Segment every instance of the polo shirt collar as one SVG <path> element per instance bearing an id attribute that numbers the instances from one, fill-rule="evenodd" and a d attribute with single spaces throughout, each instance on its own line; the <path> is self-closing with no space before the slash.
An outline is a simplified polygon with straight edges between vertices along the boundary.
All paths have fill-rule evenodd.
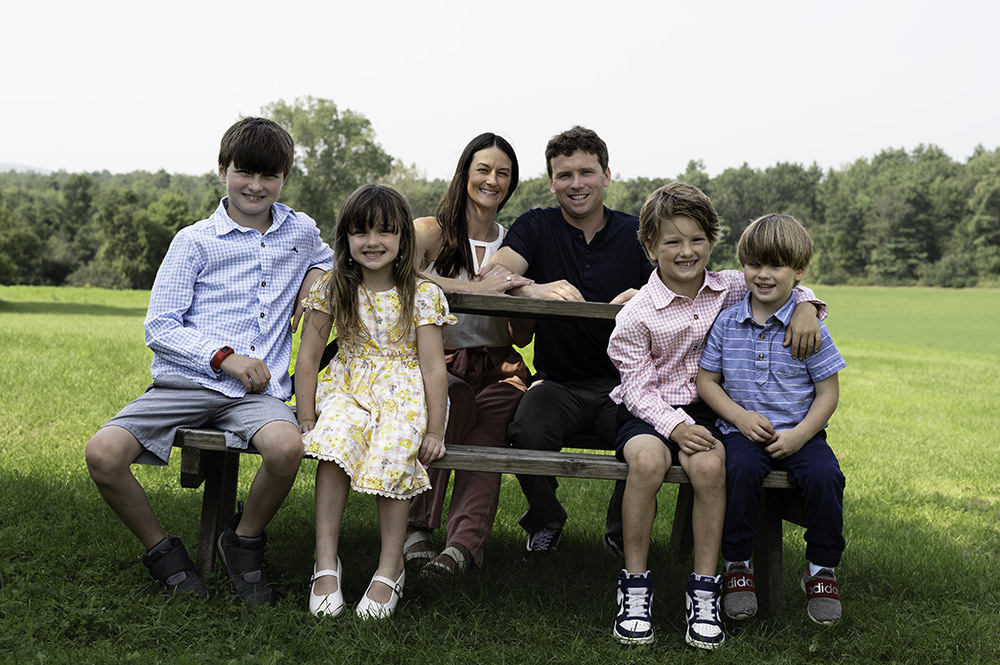
<path id="1" fill-rule="evenodd" d="M 772 319 L 776 319 L 786 328 L 789 324 L 797 303 L 794 295 L 791 295 L 781 308 L 775 313 L 768 318 L 768 322 Z M 750 304 L 751 298 L 751 294 L 747 293 L 737 305 L 737 321 L 744 323 L 752 323 L 754 322 Z"/>

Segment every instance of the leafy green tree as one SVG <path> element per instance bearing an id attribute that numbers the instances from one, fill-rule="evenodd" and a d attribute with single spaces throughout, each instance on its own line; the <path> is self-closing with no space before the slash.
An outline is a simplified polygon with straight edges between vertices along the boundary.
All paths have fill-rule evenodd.
<path id="1" fill-rule="evenodd" d="M 283 191 L 283 199 L 295 208 L 313 217 L 323 232 L 332 233 L 341 204 L 352 191 L 364 184 L 377 181 L 390 173 L 392 166 L 392 159 L 375 140 L 375 132 L 367 118 L 348 109 L 341 112 L 331 100 L 306 97 L 290 105 L 283 101 L 276 102 L 262 109 L 262 113 L 282 125 L 292 134 L 296 147 L 295 164 Z"/>

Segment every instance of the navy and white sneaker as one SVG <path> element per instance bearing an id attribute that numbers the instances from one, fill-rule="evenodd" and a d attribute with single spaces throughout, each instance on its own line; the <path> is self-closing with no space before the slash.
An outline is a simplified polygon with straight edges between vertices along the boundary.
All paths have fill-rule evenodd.
<path id="1" fill-rule="evenodd" d="M 725 637 L 720 612 L 722 585 L 720 576 L 703 576 L 692 574 L 687 583 L 685 594 L 686 618 L 687 623 L 686 638 L 687 644 L 700 648 L 710 650 L 723 644 Z"/>
<path id="2" fill-rule="evenodd" d="M 539 555 L 548 554 L 557 551 L 561 536 L 561 529 L 557 528 L 544 528 L 529 535 L 526 546 L 527 554 L 534 555 Z"/>
<path id="3" fill-rule="evenodd" d="M 640 574 L 630 574 L 623 569 L 617 579 L 617 601 L 618 609 L 614 627 L 614 636 L 620 643 L 628 645 L 649 644 L 654 641 L 654 633 L 651 620 L 651 606 L 653 595 L 653 588 L 650 570 Z"/>

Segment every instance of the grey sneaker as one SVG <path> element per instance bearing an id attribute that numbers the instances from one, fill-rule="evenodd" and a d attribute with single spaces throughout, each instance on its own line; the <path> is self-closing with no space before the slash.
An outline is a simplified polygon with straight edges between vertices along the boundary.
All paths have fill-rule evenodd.
<path id="1" fill-rule="evenodd" d="M 219 556 L 226 568 L 233 589 L 247 605 L 255 605 L 273 603 L 271 588 L 263 570 L 264 549 L 266 542 L 266 533 L 254 538 L 239 537 L 234 531 L 240 520 L 242 513 L 238 513 L 228 520 L 219 538 Z"/>
<path id="2" fill-rule="evenodd" d="M 526 549 L 529 554 L 538 555 L 551 553 L 557 551 L 561 536 L 561 529 L 557 528 L 544 528 L 540 530 L 530 534 L 527 540 Z"/>
<path id="3" fill-rule="evenodd" d="M 653 588 L 650 571 L 640 574 L 630 574 L 623 569 L 617 579 L 617 601 L 618 609 L 613 632 L 616 639 L 625 645 L 649 644 L 655 641 L 651 618 L 651 606 L 653 595 Z"/>
<path id="4" fill-rule="evenodd" d="M 842 613 L 842 608 L 838 585 L 833 570 L 826 568 L 822 568 L 813 576 L 809 576 L 809 570 L 808 565 L 801 580 L 801 586 L 806 595 L 807 601 L 807 612 L 811 620 L 820 625 L 829 626 L 839 623 Z"/>
<path id="5" fill-rule="evenodd" d="M 754 575 L 752 569 L 746 567 L 743 562 L 731 564 L 723 575 L 723 606 L 726 614 L 730 619 L 741 620 L 754 616 L 757 612 L 758 607 L 754 581 Z"/>
<path id="6" fill-rule="evenodd" d="M 176 593 L 191 593 L 195 598 L 203 599 L 208 597 L 208 593 L 202 581 L 198 576 L 182 542 L 178 537 L 169 535 L 142 556 L 142 561 L 149 571 L 151 576 L 164 587 L 168 595 Z"/>

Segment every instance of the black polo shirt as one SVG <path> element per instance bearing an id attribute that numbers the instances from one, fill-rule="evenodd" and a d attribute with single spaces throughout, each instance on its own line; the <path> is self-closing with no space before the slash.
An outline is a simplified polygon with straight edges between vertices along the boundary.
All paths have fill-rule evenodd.
<path id="1" fill-rule="evenodd" d="M 653 269 L 637 237 L 638 217 L 605 208 L 607 222 L 588 244 L 582 231 L 566 222 L 559 207 L 529 210 L 512 223 L 503 243 L 522 257 L 529 265 L 524 275 L 541 284 L 563 279 L 574 285 L 588 302 L 608 302 L 629 288 L 641 289 Z M 557 381 L 569 381 L 600 377 L 618 379 L 618 372 L 606 354 L 613 323 L 586 323 L 537 320 L 535 329 L 534 366 L 541 377 Z"/>

